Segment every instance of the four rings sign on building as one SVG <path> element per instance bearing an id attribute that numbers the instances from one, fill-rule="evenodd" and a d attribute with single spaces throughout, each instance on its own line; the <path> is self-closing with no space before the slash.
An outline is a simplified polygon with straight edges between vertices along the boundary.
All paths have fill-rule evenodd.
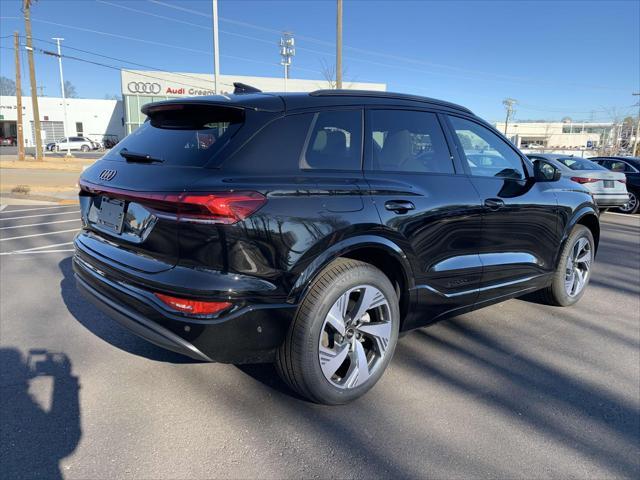
<path id="1" fill-rule="evenodd" d="M 127 134 L 131 132 L 144 122 L 146 117 L 140 111 L 141 107 L 146 104 L 171 98 L 210 95 L 214 95 L 213 84 L 214 76 L 210 74 L 164 72 L 152 71 L 121 70 L 121 77 L 122 94 L 124 102 L 125 125 Z M 251 85 L 264 91 L 273 92 L 279 92 L 284 90 L 283 78 L 228 75 L 221 75 L 218 82 L 220 93 L 225 94 L 233 92 L 233 82 L 239 82 Z M 307 92 L 330 87 L 326 80 L 315 80 L 287 79 L 287 91 Z M 345 82 L 345 88 L 386 91 L 386 83 Z"/>

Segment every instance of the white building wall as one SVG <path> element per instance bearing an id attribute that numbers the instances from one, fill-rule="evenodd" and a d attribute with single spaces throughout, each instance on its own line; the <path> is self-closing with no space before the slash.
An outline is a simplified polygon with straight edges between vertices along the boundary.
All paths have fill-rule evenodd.
<path id="1" fill-rule="evenodd" d="M 213 94 L 214 76 L 213 74 L 127 70 L 121 70 L 121 77 L 122 95 L 145 95 L 167 97 L 184 97 Z M 247 84 L 266 92 L 308 92 L 320 89 L 331 88 L 326 80 L 287 79 L 285 89 L 285 81 L 283 77 L 266 77 L 231 75 L 219 75 L 219 81 L 218 90 L 222 93 L 232 93 L 234 89 L 233 83 L 238 82 Z M 343 82 L 343 88 L 386 91 L 386 84 L 382 83 L 360 82 Z"/>
<path id="2" fill-rule="evenodd" d="M 121 140 L 124 136 L 124 117 L 122 101 L 118 100 L 84 99 L 66 99 L 68 122 L 66 129 L 67 135 L 72 136 L 77 135 L 76 123 L 81 121 L 84 136 L 101 141 L 104 135 L 115 135 Z M 40 97 L 38 101 L 40 117 L 40 121 L 64 122 L 64 112 L 62 99 L 54 97 Z M 24 96 L 22 100 L 23 114 L 23 128 L 26 146 L 33 146 L 33 135 L 31 124 L 34 118 L 33 114 L 31 98 Z M 3 121 L 17 121 L 17 104 L 15 96 L 0 96 L 0 115 L 4 116 Z"/>
<path id="3" fill-rule="evenodd" d="M 573 123 L 555 122 L 514 122 L 508 124 L 507 136 L 515 142 L 520 147 L 521 142 L 533 141 L 537 144 L 547 146 L 545 147 L 582 148 L 586 147 L 588 142 L 599 144 L 603 141 L 603 133 L 606 137 L 608 131 L 612 128 L 612 123 L 577 122 Z M 505 132 L 505 122 L 497 122 L 493 124 L 497 130 L 503 133 Z"/>

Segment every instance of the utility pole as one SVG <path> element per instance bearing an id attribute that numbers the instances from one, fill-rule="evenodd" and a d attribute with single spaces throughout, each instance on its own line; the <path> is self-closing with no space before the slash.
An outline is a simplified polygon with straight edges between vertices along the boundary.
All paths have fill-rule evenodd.
<path id="1" fill-rule="evenodd" d="M 18 160 L 25 160 L 24 142 L 23 121 L 22 95 L 21 90 L 21 77 L 19 49 L 19 34 L 16 30 L 14 34 L 15 64 L 16 80 L 15 79 L 16 87 L 17 119 L 17 144 Z"/>
<path id="2" fill-rule="evenodd" d="M 505 126 L 504 133 L 505 137 L 509 138 L 507 133 L 509 120 L 512 118 L 515 113 L 514 106 L 518 101 L 512 98 L 507 98 L 502 102 L 506 109 L 506 113 Z"/>
<path id="3" fill-rule="evenodd" d="M 636 156 L 640 154 L 638 151 L 639 138 L 640 134 L 640 102 L 639 100 L 638 107 L 639 107 L 638 114 L 638 121 L 636 129 L 636 134 L 634 138 L 634 143 L 632 152 L 632 156 Z M 636 92 L 638 93 L 632 93 L 633 96 L 640 96 L 640 92 Z"/>
<path id="4" fill-rule="evenodd" d="M 64 122 L 63 129 L 65 138 L 65 142 L 67 146 L 67 152 L 66 156 L 71 157 L 70 147 L 70 143 L 68 137 L 68 123 L 67 108 L 63 74 L 62 63 L 61 47 L 60 42 L 65 38 L 53 37 L 52 39 L 56 41 L 57 45 L 57 54 L 59 66 L 60 80 L 62 98 L 63 104 L 63 108 Z"/>
<path id="5" fill-rule="evenodd" d="M 23 8 L 25 24 L 26 36 L 30 79 L 30 86 L 35 132 L 35 147 L 36 145 L 35 158 L 36 161 L 42 161 L 43 159 L 41 128 L 38 103 L 37 82 L 36 84 L 35 68 L 32 41 L 32 34 L 30 14 L 31 0 L 23 0 Z"/>
<path id="6" fill-rule="evenodd" d="M 219 93 L 218 87 L 219 73 L 219 46 L 218 23 L 218 0 L 213 0 L 212 6 L 213 10 L 213 38 L 214 60 L 214 95 Z"/>
<path id="7" fill-rule="evenodd" d="M 295 42 L 292 32 L 283 32 L 279 45 L 280 49 L 281 60 L 280 64 L 284 66 L 284 91 L 287 92 L 287 81 L 289 78 L 290 68 L 292 61 L 293 56 L 295 56 Z"/>
<path id="8" fill-rule="evenodd" d="M 342 89 L 342 38 L 343 0 L 337 0 L 337 20 L 336 43 L 336 89 Z"/>

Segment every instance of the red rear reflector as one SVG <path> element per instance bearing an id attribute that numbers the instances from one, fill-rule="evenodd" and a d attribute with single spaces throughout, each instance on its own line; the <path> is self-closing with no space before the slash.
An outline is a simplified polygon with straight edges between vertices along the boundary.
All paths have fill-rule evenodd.
<path id="1" fill-rule="evenodd" d="M 165 304 L 173 309 L 184 313 L 204 315 L 217 313 L 232 306 L 232 304 L 228 302 L 220 302 L 202 301 L 180 298 L 158 293 L 153 294 Z"/>
<path id="2" fill-rule="evenodd" d="M 593 183 L 600 181 L 600 179 L 581 177 L 571 177 L 571 180 L 580 184 Z"/>

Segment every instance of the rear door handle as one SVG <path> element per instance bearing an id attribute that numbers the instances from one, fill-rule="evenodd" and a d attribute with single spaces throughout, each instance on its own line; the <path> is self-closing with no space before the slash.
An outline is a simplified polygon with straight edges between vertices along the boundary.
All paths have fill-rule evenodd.
<path id="1" fill-rule="evenodd" d="M 484 201 L 484 206 L 492 210 L 497 210 L 504 207 L 505 205 L 504 201 L 500 199 L 493 198 L 489 198 Z"/>
<path id="2" fill-rule="evenodd" d="M 390 211 L 393 211 L 397 213 L 405 213 L 410 210 L 414 210 L 415 206 L 412 202 L 408 201 L 398 200 L 390 200 L 385 203 L 385 208 Z"/>

